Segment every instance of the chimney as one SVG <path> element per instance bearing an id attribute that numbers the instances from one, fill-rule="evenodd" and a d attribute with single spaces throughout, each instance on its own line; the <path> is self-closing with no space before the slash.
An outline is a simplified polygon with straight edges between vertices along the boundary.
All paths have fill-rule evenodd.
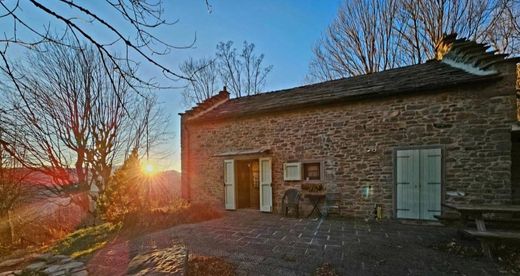
<path id="1" fill-rule="evenodd" d="M 197 104 L 196 106 L 182 114 L 180 114 L 181 116 L 186 115 L 188 119 L 193 119 L 198 117 L 206 113 L 220 105 L 226 102 L 230 99 L 230 94 L 227 89 L 225 85 L 222 90 L 217 94 L 207 99 L 202 102 Z"/>

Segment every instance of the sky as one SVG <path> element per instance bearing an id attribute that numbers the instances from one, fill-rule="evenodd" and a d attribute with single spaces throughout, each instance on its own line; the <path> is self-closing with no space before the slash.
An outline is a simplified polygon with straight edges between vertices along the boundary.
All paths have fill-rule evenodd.
<path id="1" fill-rule="evenodd" d="M 273 65 L 273 69 L 268 76 L 264 91 L 271 91 L 303 85 L 312 55 L 312 48 L 334 18 L 342 0 L 207 0 L 211 6 L 209 10 L 205 0 L 164 0 L 164 19 L 177 24 L 161 27 L 154 33 L 163 40 L 177 46 L 190 45 L 195 39 L 195 44 L 190 49 L 178 49 L 165 56 L 153 56 L 157 61 L 175 72 L 179 72 L 179 65 L 187 59 L 214 56 L 217 43 L 232 40 L 239 50 L 244 40 L 256 44 L 255 54 L 265 54 L 264 66 Z M 159 168 L 180 170 L 180 113 L 185 111 L 181 88 L 156 91 L 163 110 L 171 117 L 168 127 L 169 137 L 157 150 L 160 154 L 151 155 L 151 163 L 156 163 Z M 55 19 L 36 9 L 30 3 L 22 1 L 20 17 L 41 30 L 51 26 L 51 31 L 60 32 L 59 24 L 55 24 Z M 58 2 L 42 2 L 54 11 L 74 19 L 76 23 L 94 34 L 101 40 L 108 34 L 101 29 L 96 29 L 80 14 L 71 14 L 71 8 Z M 110 7 L 100 5 L 103 1 L 81 1 L 78 2 L 125 32 L 125 22 L 118 22 Z M 182 82 L 172 83 L 163 77 L 159 69 L 142 60 L 139 72 L 143 78 L 154 78 L 157 82 L 166 86 L 184 86 Z M 8 30 L 12 22 L 0 19 L 0 29 Z M 17 48 L 11 48 L 9 57 L 21 56 Z M 123 46 L 111 50 L 120 53 L 124 52 Z M 19 31 L 18 36 L 33 34 Z"/>
<path id="2" fill-rule="evenodd" d="M 308 69 L 308 65 L 312 57 L 312 47 L 320 37 L 322 33 L 334 18 L 341 1 L 337 0 L 299 0 L 289 1 L 267 0 L 252 0 L 246 1 L 240 0 L 210 1 L 211 9 L 210 13 L 204 1 L 190 0 L 174 0 L 169 3 L 172 17 L 179 20 L 177 24 L 169 28 L 174 39 L 178 44 L 190 43 L 196 34 L 196 45 L 191 49 L 179 50 L 173 53 L 174 58 L 166 63 L 176 70 L 180 63 L 190 57 L 197 58 L 213 55 L 218 42 L 231 40 L 239 48 L 244 40 L 256 45 L 255 51 L 265 54 L 264 65 L 273 65 L 273 69 L 267 79 L 265 91 L 271 91 L 303 85 Z M 168 168 L 180 170 L 180 118 L 177 114 L 185 110 L 181 94 L 181 89 L 157 92 L 160 100 L 171 114 L 171 129 L 174 135 L 167 144 L 169 158 L 162 159 L 161 163 Z"/>

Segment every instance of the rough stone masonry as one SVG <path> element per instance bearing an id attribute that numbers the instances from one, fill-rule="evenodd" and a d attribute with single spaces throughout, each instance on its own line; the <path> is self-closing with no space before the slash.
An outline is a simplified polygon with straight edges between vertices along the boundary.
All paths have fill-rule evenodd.
<path id="1" fill-rule="evenodd" d="M 270 152 L 264 156 L 272 157 L 273 208 L 275 212 L 280 211 L 281 198 L 285 190 L 290 187 L 301 189 L 302 181 L 283 181 L 283 163 L 293 160 L 320 160 L 324 167 L 324 177 L 321 181 L 327 192 L 337 192 L 341 194 L 341 216 L 365 217 L 372 216 L 375 204 L 382 204 L 385 217 L 392 217 L 395 203 L 393 154 L 396 148 L 406 146 L 439 145 L 443 150 L 444 178 L 442 197 L 445 202 L 484 203 L 500 204 L 511 202 L 511 127 L 517 122 L 516 75 L 516 64 L 504 61 L 495 67 L 501 77 L 493 81 L 453 86 L 442 89 L 428 89 L 415 93 L 399 94 L 335 103 L 231 117 L 215 120 L 190 120 L 190 114 L 182 115 L 183 185 L 189 180 L 190 199 L 196 201 L 215 201 L 222 207 L 224 199 L 223 158 L 215 155 L 234 149 L 269 148 Z M 369 185 L 373 188 L 373 195 L 366 199 L 362 196 L 362 187 Z M 449 197 L 450 191 L 463 192 L 463 197 Z M 423 81 L 419 78 L 414 80 L 418 85 Z"/>

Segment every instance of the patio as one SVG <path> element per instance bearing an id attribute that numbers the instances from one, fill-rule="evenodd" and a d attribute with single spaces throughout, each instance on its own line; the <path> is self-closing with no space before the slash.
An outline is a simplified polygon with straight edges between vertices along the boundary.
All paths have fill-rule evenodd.
<path id="1" fill-rule="evenodd" d="M 325 263 L 330 263 L 340 275 L 431 275 L 448 274 L 485 275 L 498 273 L 497 265 L 482 257 L 463 257 L 433 249 L 432 245 L 438 242 L 447 241 L 456 236 L 456 229 L 439 226 L 402 224 L 394 221 L 387 221 L 380 223 L 355 220 L 332 219 L 328 220 L 286 218 L 271 214 L 265 214 L 251 210 L 241 210 L 227 213 L 224 218 L 191 225 L 182 225 L 151 235 L 169 236 L 174 240 L 186 243 L 191 253 L 221 257 L 236 265 L 238 275 L 308 275 L 313 273 L 317 267 Z"/>

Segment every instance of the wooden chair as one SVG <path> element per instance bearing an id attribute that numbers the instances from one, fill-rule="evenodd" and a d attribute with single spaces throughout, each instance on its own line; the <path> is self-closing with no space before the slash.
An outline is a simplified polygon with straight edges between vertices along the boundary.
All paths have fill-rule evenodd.
<path id="1" fill-rule="evenodd" d="M 282 199 L 282 212 L 284 216 L 287 216 L 289 212 L 289 209 L 294 209 L 296 214 L 296 217 L 299 217 L 299 203 L 301 195 L 300 191 L 296 189 L 290 189 L 286 190 Z"/>
<path id="2" fill-rule="evenodd" d="M 339 193 L 327 193 L 325 196 L 325 202 L 324 207 L 325 217 L 327 217 L 331 214 L 336 215 L 341 215 L 341 205 L 340 207 L 341 201 L 341 194 Z"/>

